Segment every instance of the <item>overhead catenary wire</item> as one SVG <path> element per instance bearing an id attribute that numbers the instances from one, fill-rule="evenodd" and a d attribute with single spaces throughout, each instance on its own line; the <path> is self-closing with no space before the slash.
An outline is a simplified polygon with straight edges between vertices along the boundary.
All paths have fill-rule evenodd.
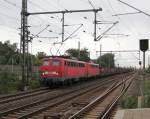
<path id="1" fill-rule="evenodd" d="M 33 5 L 31 6 L 33 6 L 43 11 L 44 10 L 45 12 L 46 9 L 42 7 L 36 3 L 35 3 L 30 0 L 29 3 Z M 41 19 L 39 20 L 45 21 L 45 19 L 40 18 L 42 17 L 36 16 L 34 16 L 39 18 L 37 19 Z M 47 21 L 50 25 L 51 24 L 53 23 L 50 23 Z M 52 17 L 50 16 L 49 16 L 50 18 Z M 53 18 L 54 18 L 54 17 L 53 16 Z M 59 26 L 57 26 L 57 27 L 58 27 Z M 53 24 L 53 25 L 54 25 L 54 24 Z M 55 26 L 56 26 L 56 25 L 55 25 Z"/>
<path id="2" fill-rule="evenodd" d="M 63 42 L 67 40 L 68 39 L 80 29 L 83 25 L 82 23 L 76 30 L 74 30 L 66 39 L 65 38 Z"/>
<path id="3" fill-rule="evenodd" d="M 137 14 L 141 13 L 140 14 L 144 13 L 143 14 L 150 17 L 150 14 L 147 13 L 129 4 L 120 0 L 116 0 L 119 2 L 137 11 L 138 12 L 133 12 L 129 13 L 131 12 L 128 13 L 116 14 L 115 15 L 115 16 L 126 15 L 130 15 Z M 130 24 L 136 29 L 138 28 L 135 28 L 135 24 L 132 19 L 131 21 L 130 19 Z M 140 37 L 140 34 L 137 30 L 137 33 Z"/>
<path id="4" fill-rule="evenodd" d="M 13 16 L 11 16 L 7 14 L 6 13 L 6 11 L 5 12 L 5 13 L 4 13 L 1 12 L 0 14 L 6 17 L 10 17 L 8 18 L 13 19 L 19 21 L 20 21 L 20 18 L 17 18 Z M 16 8 L 20 10 L 21 8 L 19 6 L 12 2 L 10 2 L 7 0 L 2 0 L 8 4 L 10 4 L 10 5 L 15 7 Z M 5 9 L 6 7 L 6 10 L 10 11 L 13 9 L 10 9 L 10 7 L 3 5 L 5 4 L 0 4 L 0 6 L 4 7 Z"/>
<path id="5" fill-rule="evenodd" d="M 2 0 L 5 2 L 10 5 L 15 7 L 20 10 L 21 10 L 21 6 L 17 5 L 17 4 L 12 2 L 11 0 L 11 2 L 7 0 Z M 20 19 L 18 17 L 17 19 L 20 21 Z M 29 0 L 27 1 L 31 2 Z M 38 17 L 39 19 L 41 18 L 39 17 Z M 7 9 L 9 10 L 8 7 Z"/>
<path id="6" fill-rule="evenodd" d="M 39 8 L 37 9 L 44 10 L 45 12 L 46 9 L 37 4 L 38 3 L 33 2 L 30 0 L 29 3 L 33 5 L 33 6 Z M 55 24 L 51 23 L 47 21 L 47 23 L 56 27 L 57 28 L 62 29 L 59 27 Z M 42 21 L 46 22 L 45 21 L 47 20 L 40 18 L 42 17 L 36 16 L 34 17 L 36 17 Z M 51 17 L 50 15 L 49 17 Z M 53 18 L 54 18 L 54 17 L 53 16 Z"/>
<path id="7" fill-rule="evenodd" d="M 45 11 L 46 9 L 41 7 L 37 4 L 33 2 L 29 1 L 31 5 L 32 4 L 36 5 L 36 7 L 40 8 L 40 9 Z M 62 29 L 54 24 L 50 23 L 50 24 L 55 26 L 59 28 L 60 29 Z M 66 29 L 65 32 L 66 33 L 70 35 L 70 34 Z M 51 18 L 55 18 L 55 17 L 47 15 Z M 59 20 L 61 19 L 56 15 L 54 16 L 56 16 L 60 19 Z M 53 32 L 52 31 L 52 33 L 53 33 Z"/>
<path id="8" fill-rule="evenodd" d="M 98 40 L 99 40 L 104 37 L 104 35 L 112 29 L 115 25 L 119 23 L 118 21 L 116 22 L 115 22 L 111 25 L 113 26 L 111 26 L 101 34 L 95 39 Z"/>
<path id="9" fill-rule="evenodd" d="M 93 4 L 90 0 L 88 0 L 89 3 L 94 10 L 95 8 Z"/>
<path id="10" fill-rule="evenodd" d="M 13 16 L 9 16 L 8 14 L 2 13 L 0 11 L 0 14 L 6 17 L 12 19 L 10 20 L 14 20 L 17 21 L 15 20 L 20 21 L 19 19 Z"/>
<path id="11" fill-rule="evenodd" d="M 90 5 L 89 0 L 80 0 L 85 3 L 91 7 L 91 3 Z M 93 4 L 92 5 L 92 9 L 94 7 L 95 8 Z"/>
<path id="12" fill-rule="evenodd" d="M 131 5 L 127 3 L 120 0 L 116 0 L 134 9 L 144 14 L 145 15 L 150 17 L 150 14 L 147 13 Z"/>
<path id="13" fill-rule="evenodd" d="M 125 15 L 129 15 L 138 14 L 142 12 L 127 12 L 129 13 L 125 13 L 115 14 L 111 16 L 118 16 Z"/>
<path id="14" fill-rule="evenodd" d="M 12 2 L 11 0 L 11 2 L 8 0 L 2 0 L 7 3 L 8 3 L 8 4 L 20 9 L 21 9 L 21 7 L 17 5 L 17 4 Z"/>
<path id="15" fill-rule="evenodd" d="M 100 17 L 103 19 L 104 22 L 99 23 L 101 22 L 97 23 L 99 24 L 110 24 L 110 22 L 106 21 L 106 23 L 104 19 L 101 15 Z M 90 0 L 87 0 L 90 5 L 94 10 L 95 8 L 93 4 Z M 99 14 L 98 13 L 98 15 L 99 15 Z M 97 20 L 97 22 L 98 22 L 98 21 Z M 111 21 L 111 23 L 112 23 L 112 22 Z M 109 30 L 108 29 L 108 31 L 109 31 Z M 107 31 L 106 30 L 106 32 L 107 32 Z M 103 33 L 102 32 L 102 34 L 103 34 Z M 100 36 L 100 35 L 99 34 L 99 36 Z M 101 36 L 101 38 L 102 38 L 102 37 Z"/>
<path id="16" fill-rule="evenodd" d="M 120 16 L 114 16 L 120 21 L 120 25 L 121 24 L 126 28 L 128 29 L 126 30 L 130 30 L 132 33 L 132 34 L 139 35 L 139 33 L 134 31 L 132 30 L 134 29 L 132 29 L 133 28 L 136 29 L 133 25 L 134 24 L 131 24 L 132 19 L 131 21 L 130 19 L 130 25 L 126 23 L 128 22 L 124 22 Z M 109 5 L 112 10 L 113 14 L 117 14 L 114 9 L 110 1 L 111 0 L 107 0 L 107 1 Z M 132 25 L 132 28 L 131 29 L 131 27 Z M 119 30 L 118 29 L 118 31 L 119 31 Z"/>

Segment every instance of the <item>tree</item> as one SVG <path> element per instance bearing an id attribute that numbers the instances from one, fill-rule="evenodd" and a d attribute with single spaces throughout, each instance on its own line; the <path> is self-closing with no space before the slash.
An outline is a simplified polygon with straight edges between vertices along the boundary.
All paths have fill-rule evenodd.
<path id="1" fill-rule="evenodd" d="M 13 62 L 17 64 L 18 62 L 16 61 L 19 61 L 19 52 L 17 51 L 19 51 L 17 47 L 17 43 L 10 44 L 10 41 L 5 41 L 4 43 L 0 42 L 0 64 L 11 64 L 13 59 Z"/>
<path id="2" fill-rule="evenodd" d="M 36 56 L 41 60 L 42 59 L 45 57 L 46 57 L 46 53 L 42 52 L 38 52 Z"/>
<path id="3" fill-rule="evenodd" d="M 20 55 L 19 49 L 17 47 L 17 43 L 15 43 L 11 44 L 10 41 L 5 41 L 4 43 L 0 42 L 0 64 L 6 64 L 11 65 L 9 64 L 19 65 L 21 63 L 21 59 L 23 56 L 22 52 Z M 27 60 L 30 64 L 37 65 L 39 66 L 40 64 L 41 66 L 42 60 L 46 55 L 46 53 L 42 52 L 38 52 L 36 56 L 29 53 L 30 54 L 25 54 L 26 56 L 26 62 L 27 64 Z"/>
<path id="4" fill-rule="evenodd" d="M 111 68 L 115 67 L 114 56 L 114 54 L 108 53 L 103 55 L 97 59 L 97 63 L 98 63 L 103 67 L 107 67 Z"/>
<path id="5" fill-rule="evenodd" d="M 32 58 L 33 65 L 40 66 L 42 63 L 42 59 L 47 56 L 46 53 L 42 52 L 38 52 L 35 57 L 33 54 L 32 56 L 31 54 Z"/>
<path id="6" fill-rule="evenodd" d="M 68 56 L 77 58 L 78 59 L 82 61 L 89 61 L 90 60 L 89 55 L 88 49 L 85 48 L 80 50 L 80 53 L 79 50 L 77 49 L 72 48 L 67 50 L 65 51 L 67 52 L 65 52 Z M 80 54 L 80 57 L 79 55 Z"/>

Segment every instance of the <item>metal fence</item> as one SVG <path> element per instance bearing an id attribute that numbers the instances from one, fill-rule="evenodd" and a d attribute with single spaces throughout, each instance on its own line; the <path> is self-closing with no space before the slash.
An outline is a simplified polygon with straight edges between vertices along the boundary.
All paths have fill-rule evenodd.
<path id="1" fill-rule="evenodd" d="M 20 65 L 0 65 L 0 72 L 4 72 L 13 73 L 17 75 L 18 75 L 19 79 L 21 78 L 22 70 Z M 32 75 L 37 78 L 39 78 L 38 75 L 39 77 L 39 72 L 38 68 L 40 67 L 37 66 L 33 66 L 32 69 Z"/>

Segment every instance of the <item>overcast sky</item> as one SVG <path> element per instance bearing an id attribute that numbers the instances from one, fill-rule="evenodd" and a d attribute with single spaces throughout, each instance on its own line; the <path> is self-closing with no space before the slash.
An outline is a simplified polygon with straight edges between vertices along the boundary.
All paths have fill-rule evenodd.
<path id="1" fill-rule="evenodd" d="M 92 6 L 97 9 L 102 7 L 102 11 L 98 12 L 97 17 L 97 21 L 107 21 L 114 22 L 119 21 L 119 23 L 114 26 L 107 34 L 123 34 L 121 35 L 107 35 L 100 40 L 101 41 L 94 42 L 93 37 L 93 32 L 94 28 L 93 23 L 94 17 L 93 13 L 79 13 L 65 14 L 65 25 L 71 25 L 65 27 L 65 37 L 69 36 L 70 34 L 78 28 L 80 24 L 84 25 L 75 33 L 73 38 L 69 39 L 61 45 L 59 44 L 54 46 L 53 43 L 57 41 L 61 41 L 61 23 L 62 14 L 44 15 L 29 16 L 29 26 L 31 26 L 29 29 L 31 34 L 37 35 L 42 29 L 46 28 L 47 25 L 51 25 L 47 29 L 42 32 L 39 36 L 44 37 L 57 37 L 59 38 L 43 39 L 38 39 L 34 38 L 30 47 L 30 52 L 34 54 L 42 51 L 47 53 L 47 55 L 51 55 L 51 53 L 54 55 L 59 55 L 58 49 L 60 49 L 60 54 L 64 54 L 65 50 L 69 48 L 78 48 L 78 41 L 82 42 L 81 43 L 81 48 L 87 47 L 89 50 L 92 58 L 96 58 L 100 55 L 95 51 L 99 51 L 100 43 L 103 51 L 110 50 L 108 51 L 121 50 L 139 50 L 139 39 L 150 38 L 150 16 L 147 16 L 141 13 L 137 14 L 128 15 L 112 16 L 116 14 L 129 13 L 133 13 L 138 11 L 129 7 L 123 4 L 117 0 L 28 0 L 28 12 L 56 11 L 63 10 L 72 10 L 89 9 L 93 9 Z M 9 40 L 13 43 L 13 42 L 17 42 L 19 45 L 20 39 L 19 32 L 20 23 L 21 0 L 0 0 L 0 41 L 4 41 Z M 118 64 L 121 66 L 138 66 L 138 61 L 139 55 L 136 51 L 136 53 L 115 53 L 116 64 Z M 149 14 L 150 14 L 150 1 L 146 0 L 122 0 L 125 2 Z M 111 24 L 99 24 L 97 27 L 97 35 L 101 34 L 111 26 Z M 147 56 L 146 58 L 147 60 L 150 53 L 147 52 Z M 92 5 L 89 5 L 91 1 Z M 145 62 L 148 64 L 148 61 Z M 142 60 L 142 54 L 141 57 Z"/>

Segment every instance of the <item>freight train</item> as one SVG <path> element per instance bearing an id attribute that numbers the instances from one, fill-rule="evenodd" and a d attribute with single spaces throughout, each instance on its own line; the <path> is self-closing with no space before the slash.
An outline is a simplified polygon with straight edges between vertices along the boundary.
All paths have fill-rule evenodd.
<path id="1" fill-rule="evenodd" d="M 82 81 L 80 80 L 94 79 L 101 76 L 111 75 L 115 73 L 118 73 L 122 70 L 120 69 L 114 69 L 101 68 L 99 65 L 92 62 L 87 62 L 70 59 L 65 58 L 61 57 L 48 57 L 43 59 L 43 65 L 39 67 L 40 75 L 40 81 L 48 86 L 52 86 L 65 85 L 71 84 L 75 82 Z"/>

